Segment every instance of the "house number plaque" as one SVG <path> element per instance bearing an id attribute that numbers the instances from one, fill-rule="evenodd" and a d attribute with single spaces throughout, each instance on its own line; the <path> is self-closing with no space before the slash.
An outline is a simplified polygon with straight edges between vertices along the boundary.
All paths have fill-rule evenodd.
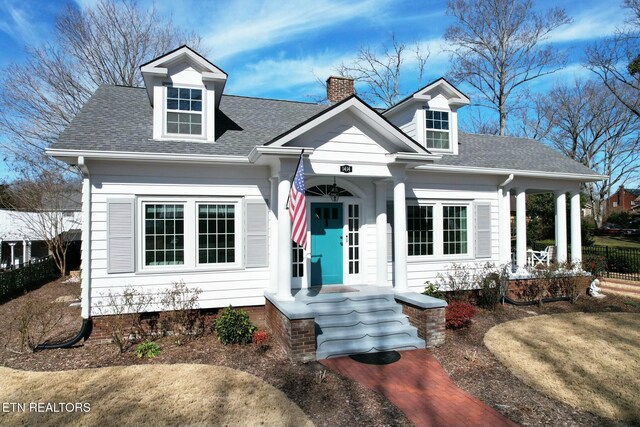
<path id="1" fill-rule="evenodd" d="M 350 173 L 354 170 L 353 169 L 351 165 L 344 165 L 340 166 L 340 172 L 345 173 Z"/>

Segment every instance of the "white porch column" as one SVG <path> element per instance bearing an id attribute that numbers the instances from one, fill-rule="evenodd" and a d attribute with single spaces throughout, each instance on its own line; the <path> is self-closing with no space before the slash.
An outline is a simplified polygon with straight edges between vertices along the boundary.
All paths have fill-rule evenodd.
<path id="1" fill-rule="evenodd" d="M 571 207 L 570 211 L 571 231 L 571 260 L 575 265 L 576 268 L 581 268 L 582 256 L 581 226 L 580 190 L 570 194 Z"/>
<path id="2" fill-rule="evenodd" d="M 23 238 L 22 244 L 23 248 L 22 255 L 22 263 L 25 264 L 27 263 L 27 241 L 24 239 Z"/>
<path id="3" fill-rule="evenodd" d="M 500 253 L 499 263 L 502 265 L 506 264 L 511 265 L 511 215 L 510 194 L 510 190 L 500 187 L 498 191 L 499 213 Z"/>
<path id="4" fill-rule="evenodd" d="M 526 190 L 522 189 L 518 189 L 516 195 L 516 221 L 517 241 L 516 245 L 517 257 L 517 267 L 519 272 L 523 272 L 526 271 L 526 252 L 527 248 L 526 239 Z"/>
<path id="5" fill-rule="evenodd" d="M 559 264 L 567 261 L 567 232 L 566 209 L 566 192 L 555 192 L 555 198 L 556 222 L 555 226 L 556 234 L 556 258 Z"/>
<path id="6" fill-rule="evenodd" d="M 292 267 L 291 221 L 289 217 L 289 213 L 286 207 L 288 194 L 290 190 L 290 176 L 281 171 L 279 177 L 277 202 L 278 210 L 278 254 L 277 293 L 276 298 L 280 300 L 294 300 L 291 291 Z"/>
<path id="7" fill-rule="evenodd" d="M 10 266 L 13 267 L 14 267 L 15 257 L 15 247 L 16 243 L 15 242 L 11 242 L 9 243 L 10 249 Z"/>
<path id="8" fill-rule="evenodd" d="M 278 292 L 278 265 L 277 267 L 278 259 L 278 223 L 277 219 L 278 205 L 278 176 L 269 177 L 270 183 L 269 221 L 270 234 L 269 253 L 270 279 L 269 286 L 269 291 L 274 294 Z"/>
<path id="9" fill-rule="evenodd" d="M 394 179 L 394 249 L 395 256 L 394 263 L 394 286 L 396 291 L 403 292 L 408 291 L 407 274 L 407 242 L 406 203 L 405 184 L 404 182 L 405 176 L 404 171 L 401 176 L 396 176 Z"/>
<path id="10" fill-rule="evenodd" d="M 376 190 L 375 200 L 376 212 L 376 282 L 377 286 L 387 286 L 388 263 L 387 242 L 387 223 L 386 200 L 387 182 L 382 180 L 374 181 Z"/>

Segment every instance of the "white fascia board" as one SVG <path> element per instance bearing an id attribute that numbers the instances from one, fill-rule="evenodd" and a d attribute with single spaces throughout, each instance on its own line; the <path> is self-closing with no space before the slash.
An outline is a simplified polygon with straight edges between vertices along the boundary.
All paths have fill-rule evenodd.
<path id="1" fill-rule="evenodd" d="M 392 162 L 417 162 L 422 163 L 426 161 L 432 161 L 439 160 L 443 157 L 441 155 L 433 154 L 409 153 L 390 153 L 385 156 Z"/>
<path id="2" fill-rule="evenodd" d="M 435 165 L 423 165 L 415 167 L 415 170 L 430 171 L 436 171 L 448 173 L 474 174 L 493 175 L 506 175 L 508 176 L 512 174 L 516 177 L 526 177 L 537 178 L 556 179 L 554 178 L 581 181 L 598 181 L 608 179 L 608 176 L 604 175 L 579 174 L 571 173 L 547 172 L 539 171 L 519 170 L 486 168 L 463 166 Z"/>
<path id="3" fill-rule="evenodd" d="M 92 159 L 99 160 L 145 161 L 184 163 L 242 163 L 249 164 L 249 159 L 245 156 L 235 156 L 215 155 L 193 154 L 165 153 L 152 153 L 105 151 L 69 150 L 63 149 L 49 149 L 45 152 L 51 156 L 67 162 L 72 159 L 75 161 L 80 158 L 84 161 Z"/>
<path id="4" fill-rule="evenodd" d="M 209 81 L 225 83 L 227 79 L 226 75 L 220 72 L 201 72 L 203 81 Z"/>
<path id="5" fill-rule="evenodd" d="M 146 65 L 146 66 L 141 67 L 141 73 L 146 74 L 148 74 L 161 77 L 166 77 L 168 74 L 168 69 L 163 67 L 154 67 L 150 65 Z"/>
<path id="6" fill-rule="evenodd" d="M 298 157 L 302 154 L 303 150 L 305 154 L 309 155 L 313 154 L 314 150 L 313 148 L 299 147 L 266 146 L 265 146 L 255 146 L 249 154 L 248 158 L 251 163 L 255 163 L 257 161 L 263 156 L 294 157 Z"/>

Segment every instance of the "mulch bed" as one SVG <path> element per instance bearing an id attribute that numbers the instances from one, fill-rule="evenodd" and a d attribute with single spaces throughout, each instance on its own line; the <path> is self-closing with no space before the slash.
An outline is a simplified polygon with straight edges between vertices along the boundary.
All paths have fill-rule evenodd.
<path id="1" fill-rule="evenodd" d="M 70 349 L 50 350 L 29 354 L 16 354 L 0 347 L 0 365 L 17 369 L 37 371 L 50 371 L 141 364 L 199 363 L 225 366 L 250 373 L 281 390 L 303 410 L 317 426 L 410 426 L 408 419 L 382 396 L 347 378 L 341 377 L 317 363 L 304 364 L 291 362 L 279 349 L 273 347 L 263 352 L 254 345 L 238 346 L 225 346 L 218 342 L 212 334 L 190 340 L 181 346 L 176 345 L 171 337 L 154 340 L 163 348 L 160 356 L 150 360 L 137 359 L 132 350 L 120 355 L 116 346 L 107 344 L 89 344 Z M 66 284 L 56 281 L 45 285 L 31 294 L 47 301 L 52 301 L 61 296 L 76 295 L 80 292 L 79 284 Z M 74 336 L 80 327 L 79 308 L 69 308 L 64 331 L 60 331 L 59 337 Z M 12 319 L 18 311 L 24 296 L 0 305 L 0 319 Z M 4 345 L 8 338 L 8 327 L 0 329 L 0 342 Z"/>
<path id="2" fill-rule="evenodd" d="M 564 302 L 549 303 L 542 306 L 526 306 L 518 307 L 510 305 L 499 306 L 495 312 L 479 309 L 471 326 L 467 329 L 446 331 L 446 345 L 434 350 L 434 354 L 454 382 L 460 387 L 501 412 L 514 421 L 522 425 L 544 425 L 617 426 L 622 424 L 579 410 L 550 398 L 540 393 L 523 383 L 508 371 L 489 351 L 483 344 L 484 334 L 495 325 L 512 320 L 543 314 L 553 314 L 575 312 L 631 312 L 640 313 L 640 305 L 624 304 L 631 299 L 610 295 L 600 300 L 582 295 L 575 304 Z"/>
<path id="3" fill-rule="evenodd" d="M 151 360 L 137 359 L 131 348 L 126 354 L 119 354 L 115 345 L 85 345 L 71 349 L 42 351 L 34 354 L 16 354 L 0 347 L 0 365 L 23 370 L 43 371 L 140 364 L 199 363 L 226 366 L 253 374 L 286 393 L 318 426 L 397 425 L 412 425 L 403 414 L 383 397 L 350 380 L 327 370 L 318 363 L 303 364 L 290 362 L 280 350 L 274 347 L 262 353 L 255 345 L 239 346 L 223 346 L 210 333 L 178 347 L 170 337 L 155 340 L 162 348 L 161 355 Z M 625 304 L 629 298 L 610 295 L 600 301 L 583 295 L 575 304 L 559 302 L 537 306 L 517 307 L 509 305 L 499 306 L 495 312 L 479 309 L 470 328 L 454 331 L 446 330 L 446 345 L 434 350 L 434 354 L 455 383 L 465 390 L 522 425 L 555 425 L 616 426 L 620 424 L 574 408 L 545 396 L 524 384 L 510 373 L 483 345 L 484 334 L 492 327 L 500 323 L 530 316 L 580 311 L 589 312 L 640 312 L 640 305 Z M 52 301 L 61 296 L 79 295 L 79 284 L 65 284 L 56 280 L 34 291 L 32 295 L 46 301 Z M 6 326 L 0 329 L 0 343 L 5 344 L 9 338 L 8 324 L 18 311 L 25 297 L 21 297 L 0 305 L 0 318 L 4 320 Z M 64 326 L 57 335 L 61 338 L 74 336 L 80 326 L 79 308 L 67 308 Z"/>

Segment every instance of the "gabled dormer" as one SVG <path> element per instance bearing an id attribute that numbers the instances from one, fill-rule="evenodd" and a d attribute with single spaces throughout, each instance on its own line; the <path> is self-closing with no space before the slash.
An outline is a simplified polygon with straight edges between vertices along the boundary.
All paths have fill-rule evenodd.
<path id="1" fill-rule="evenodd" d="M 218 108 L 225 84 L 228 76 L 225 72 L 185 45 L 141 66 L 141 70 L 150 102 L 153 108 L 153 140 L 183 140 L 207 142 L 215 142 L 215 112 Z"/>
<path id="2" fill-rule="evenodd" d="M 386 110 L 383 114 L 386 118 L 431 152 L 445 154 L 458 154 L 458 131 L 457 110 L 470 103 L 469 98 L 444 79 L 440 78 L 424 87 L 408 97 Z"/>

